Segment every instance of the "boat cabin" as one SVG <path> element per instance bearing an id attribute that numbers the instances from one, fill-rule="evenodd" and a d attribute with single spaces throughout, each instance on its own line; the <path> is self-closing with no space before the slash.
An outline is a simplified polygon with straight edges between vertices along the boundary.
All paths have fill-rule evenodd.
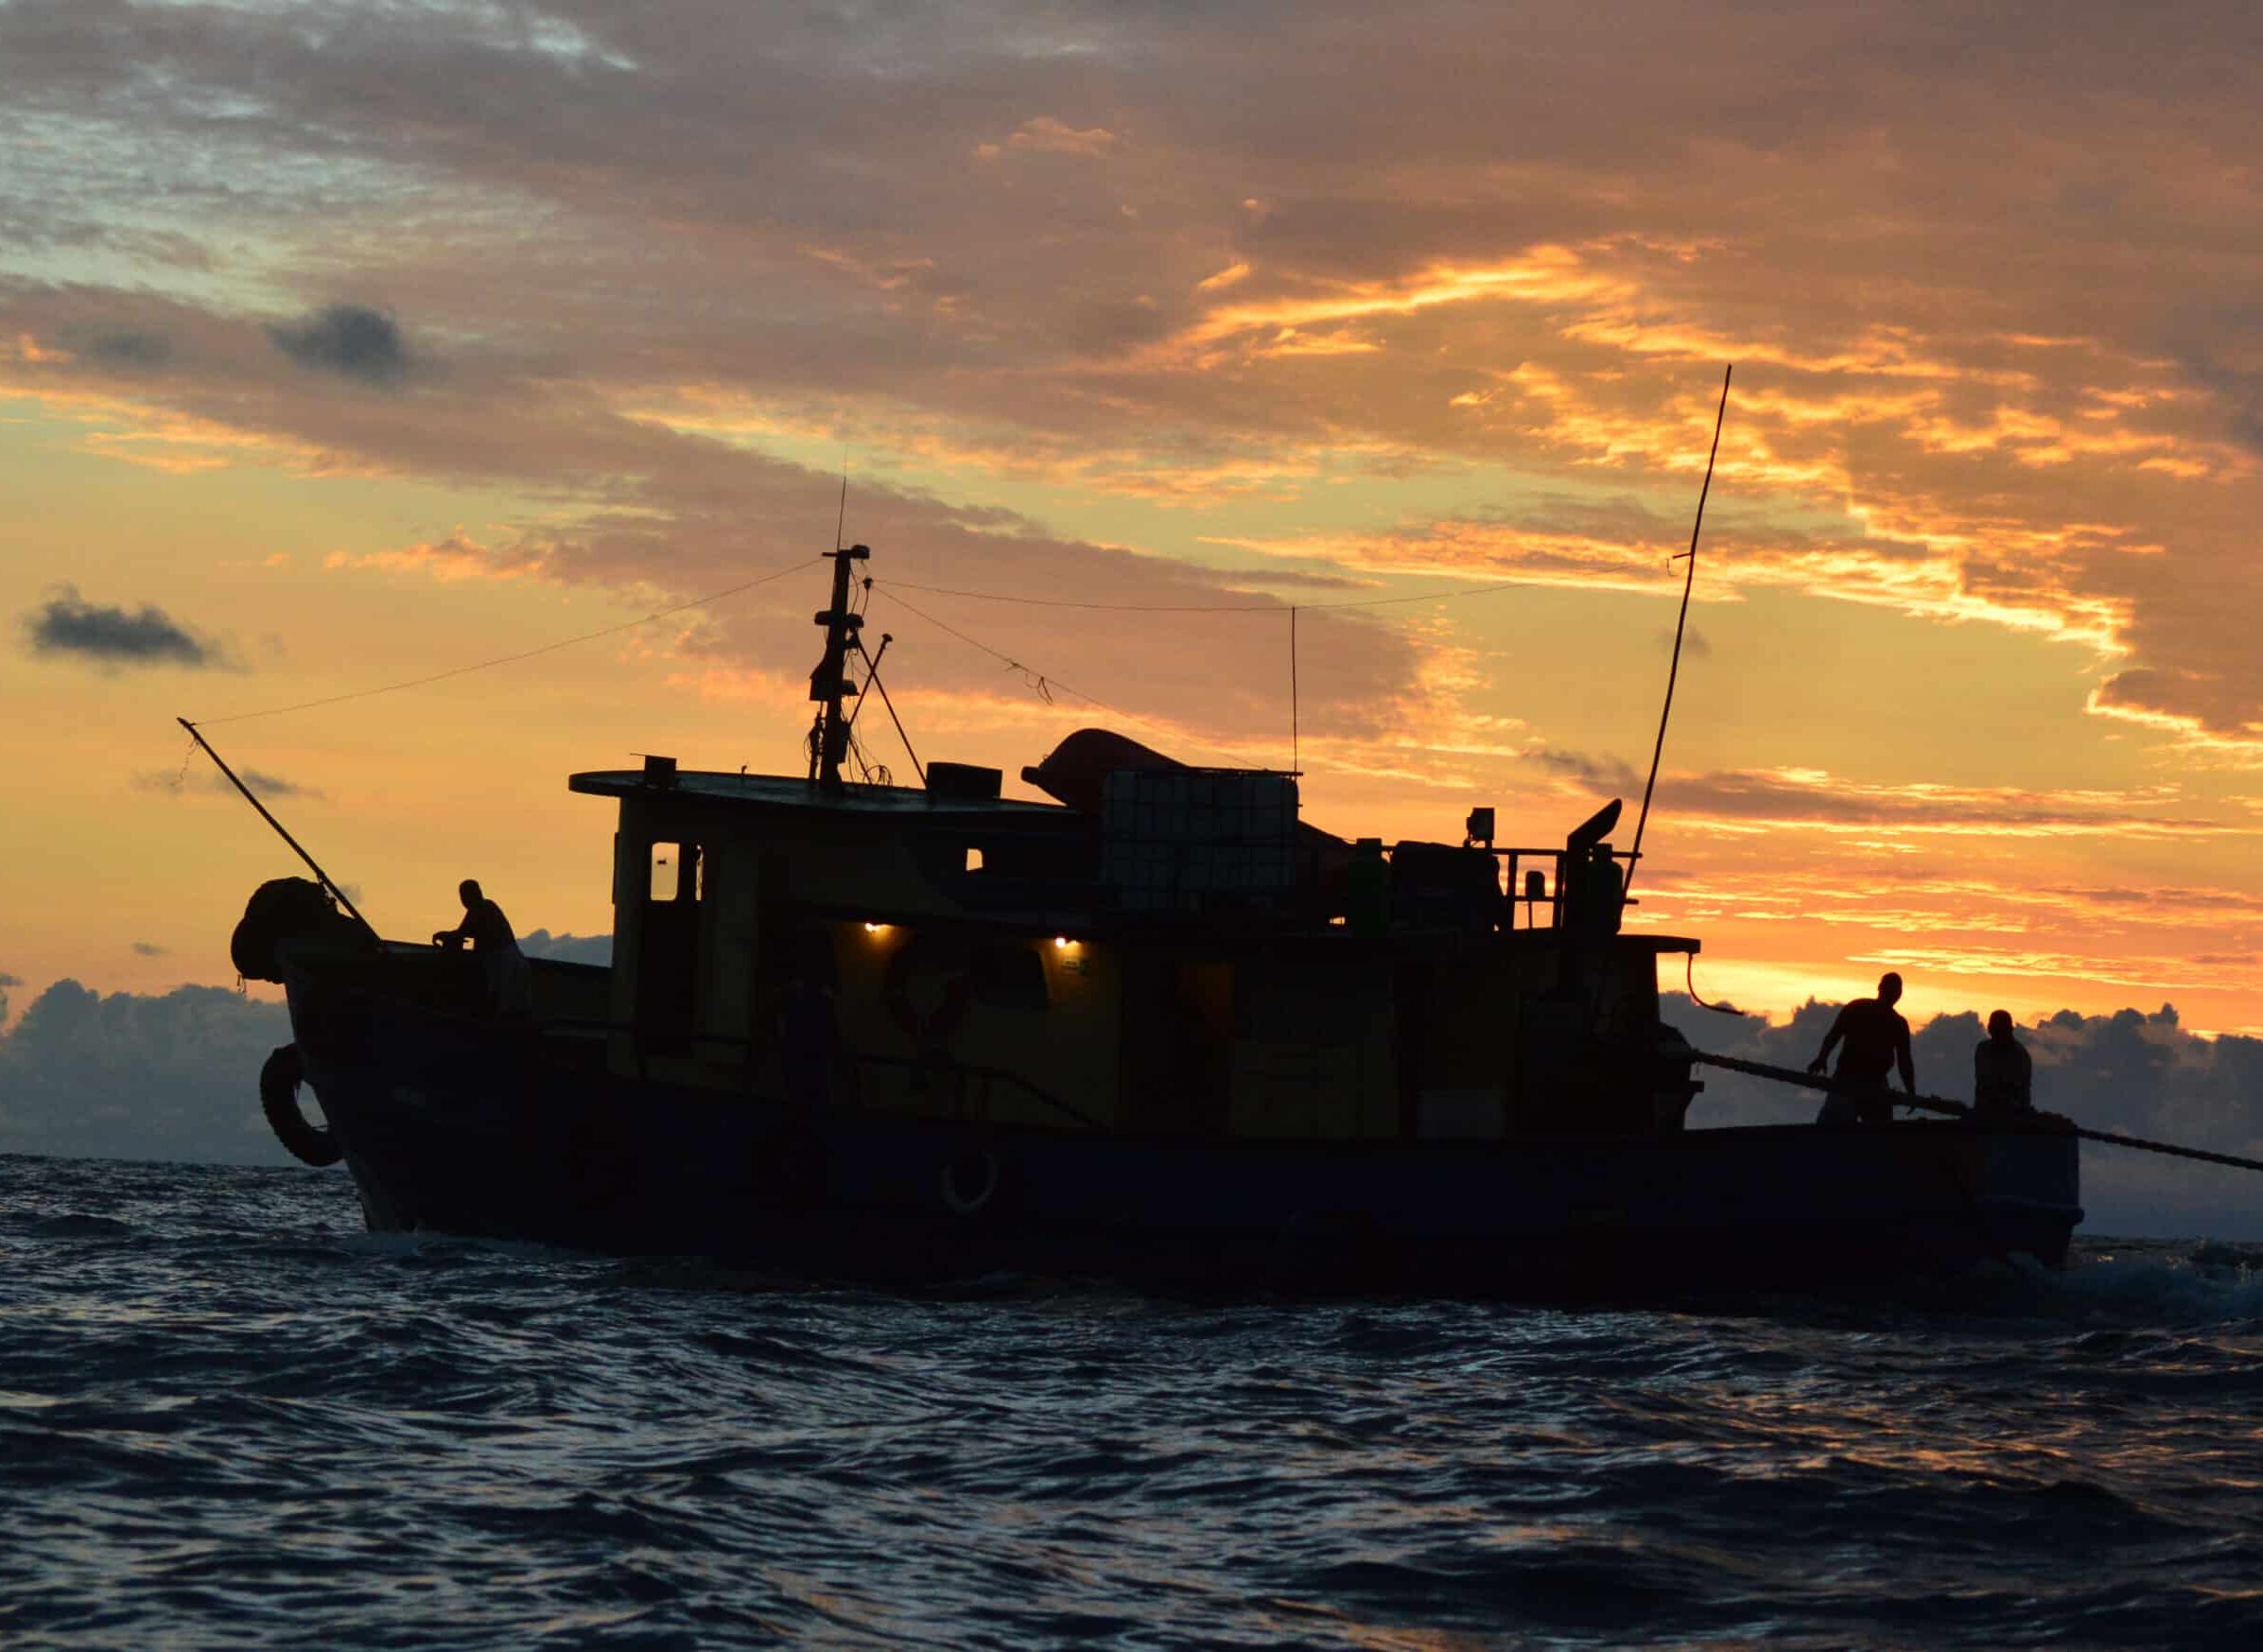
<path id="1" fill-rule="evenodd" d="M 922 788 L 685 771 L 657 756 L 638 770 L 577 774 L 572 790 L 618 801 L 607 1064 L 618 1073 L 829 1106 L 1144 1136 L 1398 1140 L 1678 1129 L 1693 1087 L 1658 1017 L 1657 957 L 1697 943 L 1619 931 L 1625 858 L 1602 842 L 1616 805 L 1554 849 L 1495 849 L 1488 809 L 1473 814 L 1463 843 L 1348 842 L 1301 823 L 1294 774 L 1187 767 L 1105 731 L 1084 730 L 1023 775 L 1059 802 L 1004 800 L 998 770 L 933 763 Z"/>

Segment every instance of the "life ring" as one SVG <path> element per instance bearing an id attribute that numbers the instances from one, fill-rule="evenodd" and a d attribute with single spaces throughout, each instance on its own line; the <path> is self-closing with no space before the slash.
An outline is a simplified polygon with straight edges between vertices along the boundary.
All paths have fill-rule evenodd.
<path id="1" fill-rule="evenodd" d="M 1006 1165 L 996 1151 L 984 1148 L 965 1153 L 944 1163 L 940 1173 L 940 1191 L 945 1207 L 956 1217 L 970 1219 L 981 1215 L 998 1202 L 1006 1181 Z"/>
<path id="2" fill-rule="evenodd" d="M 963 1024 L 972 998 L 972 983 L 966 969 L 939 960 L 937 951 L 915 939 L 896 949 L 889 963 L 883 984 L 883 999 L 890 1017 L 901 1031 L 924 1052 L 947 1048 Z M 923 1012 L 914 1000 L 911 988 L 915 973 L 940 979 L 943 994 L 933 1008 Z"/>
<path id="3" fill-rule="evenodd" d="M 311 1124 L 298 1105 L 297 1090 L 305 1079 L 299 1055 L 294 1044 L 275 1048 L 263 1065 L 259 1078 L 259 1093 L 264 1115 L 281 1144 L 295 1157 L 311 1167 L 323 1168 L 338 1163 L 343 1155 L 335 1128 Z"/>

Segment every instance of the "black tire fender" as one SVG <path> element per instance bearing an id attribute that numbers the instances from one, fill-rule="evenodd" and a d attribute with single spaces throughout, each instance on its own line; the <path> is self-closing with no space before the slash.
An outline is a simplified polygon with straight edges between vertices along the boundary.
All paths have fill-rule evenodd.
<path id="1" fill-rule="evenodd" d="M 295 1044 L 275 1048 L 264 1063 L 259 1077 L 259 1091 L 263 1113 L 279 1141 L 293 1156 L 311 1167 L 325 1168 L 339 1162 L 343 1152 L 334 1126 L 318 1126 L 309 1122 L 298 1104 L 297 1092 L 305 1077 Z"/>
<path id="2" fill-rule="evenodd" d="M 964 1221 L 976 1219 L 999 1206 L 1009 1186 L 1011 1164 L 995 1147 L 979 1146 L 970 1148 L 943 1162 L 937 1180 L 942 1200 L 949 1212 Z"/>

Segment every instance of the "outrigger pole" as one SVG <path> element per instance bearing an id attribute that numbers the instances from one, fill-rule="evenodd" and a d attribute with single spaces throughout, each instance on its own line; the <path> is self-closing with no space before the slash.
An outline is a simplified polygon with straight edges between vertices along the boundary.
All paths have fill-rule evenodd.
<path id="1" fill-rule="evenodd" d="M 206 754 L 234 787 L 312 871 L 322 887 L 336 899 L 353 918 L 374 936 L 376 932 L 339 887 L 218 754 L 192 722 L 177 717 L 176 721 Z"/>
<path id="2" fill-rule="evenodd" d="M 1758 1062 L 1697 1052 L 1690 1057 L 1694 1062 L 1807 1087 L 1875 1100 L 1884 1092 L 1892 1103 L 1954 1117 L 1970 1117 L 1974 1110 L 1968 1104 L 1940 1098 L 1846 1087 L 1828 1077 Z M 2263 1160 L 2190 1148 L 2078 1126 L 2068 1123 L 2067 1129 L 2081 1139 L 2262 1172 Z"/>
<path id="3" fill-rule="evenodd" d="M 1669 670 L 1669 675 L 1651 767 L 1645 785 L 1632 850 L 1621 896 L 1630 892 L 1632 879 L 1640 864 L 1642 843 L 1662 754 L 1662 747 L 1672 705 L 1696 567 L 1696 557 L 1704 510 L 1714 472 L 1733 368 L 1732 363 L 1725 366 L 1722 391 L 1713 440 L 1688 551 L 1680 554 L 1676 560 L 1686 558 L 1688 564 Z"/>

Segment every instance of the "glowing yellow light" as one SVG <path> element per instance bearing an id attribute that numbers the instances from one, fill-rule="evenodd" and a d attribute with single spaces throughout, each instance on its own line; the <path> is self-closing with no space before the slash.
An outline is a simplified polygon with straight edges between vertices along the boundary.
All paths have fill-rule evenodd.
<path id="1" fill-rule="evenodd" d="M 1053 942 L 1056 949 L 1066 950 L 1071 948 L 1077 944 L 1067 936 L 1056 936 Z"/>
<path id="2" fill-rule="evenodd" d="M 879 935 L 886 932 L 888 926 L 880 923 L 867 921 L 862 926 L 866 933 L 873 935 Z"/>

